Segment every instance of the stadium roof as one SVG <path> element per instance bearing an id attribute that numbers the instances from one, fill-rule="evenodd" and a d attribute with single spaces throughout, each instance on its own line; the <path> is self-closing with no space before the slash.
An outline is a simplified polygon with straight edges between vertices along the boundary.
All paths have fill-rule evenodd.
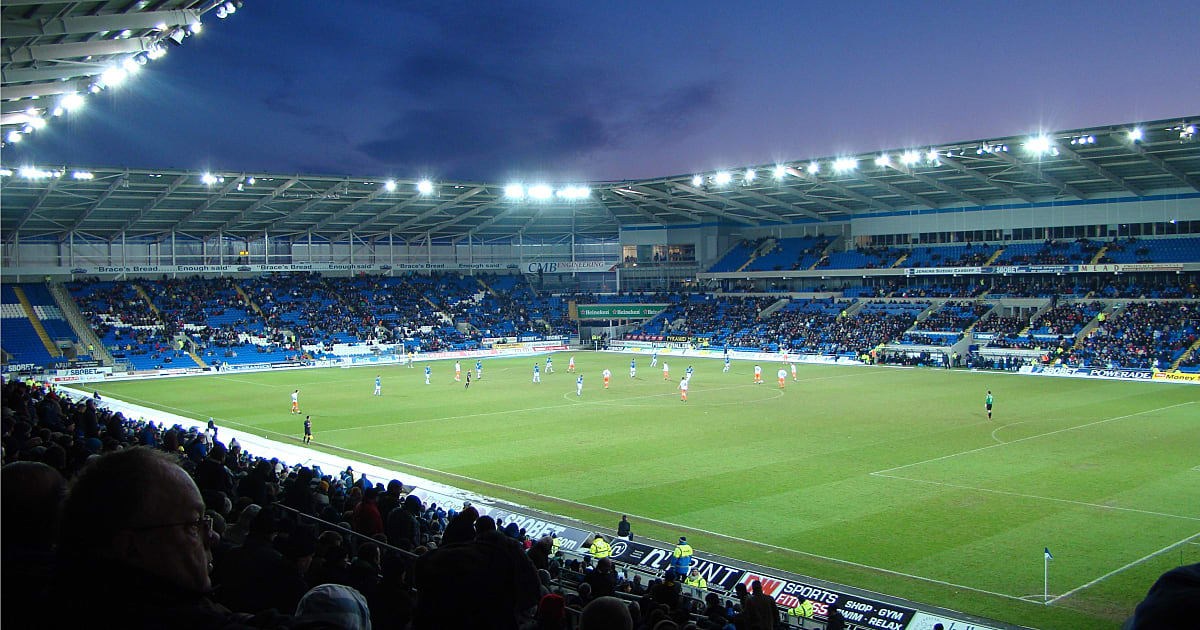
<path id="1" fill-rule="evenodd" d="M 717 222 L 746 227 L 837 221 L 877 213 L 1069 201 L 1200 191 L 1200 146 L 1194 134 L 1199 115 L 1179 119 L 1061 131 L 1035 138 L 1011 137 L 798 160 L 716 172 L 621 182 L 541 184 L 525 181 L 518 196 L 509 195 L 511 182 L 438 181 L 422 193 L 416 180 L 387 180 L 376 175 L 337 176 L 225 171 L 204 172 L 60 164 L 4 164 L 0 176 L 0 231 L 5 241 L 37 237 L 113 239 L 178 234 L 200 237 L 308 237 L 334 239 L 506 239 L 519 235 L 538 241 L 572 236 L 613 240 L 623 225 L 685 226 Z M 184 0 L 72 2 L 5 1 L 0 5 L 3 83 L 0 99 L 3 140 L 66 114 L 63 98 L 97 89 L 116 79 L 104 72 L 142 64 L 171 46 L 184 43 L 201 16 L 211 11 L 222 17 L 242 2 Z"/>
<path id="2" fill-rule="evenodd" d="M 142 65 L 162 55 L 172 46 L 181 45 L 185 39 L 201 27 L 200 17 L 212 9 L 222 16 L 227 15 L 226 4 L 215 0 L 190 0 L 59 2 L 37 2 L 25 0 L 5 0 L 0 7 L 0 30 L 2 83 L 0 97 L 0 129 L 5 144 L 64 115 L 85 96 L 115 84 Z M 227 3 L 229 7 L 241 6 L 239 1 Z"/>
<path id="3" fill-rule="evenodd" d="M 261 239 L 264 235 L 330 239 L 387 239 L 414 242 L 428 238 L 490 240 L 521 236 L 540 241 L 572 234 L 582 238 L 613 239 L 622 226 L 643 225 L 678 227 L 717 222 L 747 227 L 838 221 L 871 214 L 950 208 L 1058 202 L 1200 192 L 1200 144 L 1195 137 L 1195 117 L 1054 132 L 1037 138 L 1009 137 L 761 165 L 717 173 L 587 184 L 587 189 L 525 184 L 519 197 L 510 196 L 509 183 L 432 182 L 429 192 L 420 192 L 417 180 L 384 180 L 379 178 L 249 172 L 213 172 L 50 165 L 5 164 L 0 174 L 1 229 L 5 240 L 53 235 L 65 240 L 68 234 L 104 239 L 181 234 L 196 237 L 230 236 Z"/>

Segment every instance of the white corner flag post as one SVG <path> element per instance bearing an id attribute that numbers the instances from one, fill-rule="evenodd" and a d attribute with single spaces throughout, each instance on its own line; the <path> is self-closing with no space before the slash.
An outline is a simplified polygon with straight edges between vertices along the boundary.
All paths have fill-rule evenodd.
<path id="1" fill-rule="evenodd" d="M 1048 563 L 1053 557 L 1046 546 L 1044 550 L 1044 605 L 1048 604 Z"/>

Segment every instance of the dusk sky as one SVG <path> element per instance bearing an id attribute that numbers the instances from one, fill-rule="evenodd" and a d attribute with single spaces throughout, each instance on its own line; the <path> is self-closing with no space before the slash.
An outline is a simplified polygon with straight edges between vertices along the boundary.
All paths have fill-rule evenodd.
<path id="1" fill-rule="evenodd" d="M 1200 13 L 1193 2 L 709 2 L 449 2 L 248 0 L 227 20 L 208 13 L 203 32 L 149 65 L 132 81 L 90 99 L 87 106 L 5 150 L 4 164 L 113 166 L 469 180 L 568 183 L 657 177 L 723 168 L 1062 129 L 1200 114 L 1200 82 L 1193 73 L 1200 54 Z"/>

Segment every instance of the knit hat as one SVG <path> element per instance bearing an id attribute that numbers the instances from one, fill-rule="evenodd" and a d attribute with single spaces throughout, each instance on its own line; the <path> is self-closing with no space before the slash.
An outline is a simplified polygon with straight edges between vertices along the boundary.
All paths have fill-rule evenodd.
<path id="1" fill-rule="evenodd" d="M 565 615 L 565 600 L 561 595 L 550 593 L 543 596 L 539 602 L 537 609 L 536 618 L 540 620 L 551 621 L 558 621 L 563 619 Z"/>
<path id="2" fill-rule="evenodd" d="M 348 586 L 333 584 L 324 584 L 311 589 L 301 599 L 296 610 L 296 616 L 304 620 L 324 621 L 335 627 L 347 630 L 371 630 L 370 611 L 366 600 L 360 592 Z"/>
<path id="3" fill-rule="evenodd" d="M 686 544 L 686 537 L 682 536 L 679 539 L 679 544 Z"/>

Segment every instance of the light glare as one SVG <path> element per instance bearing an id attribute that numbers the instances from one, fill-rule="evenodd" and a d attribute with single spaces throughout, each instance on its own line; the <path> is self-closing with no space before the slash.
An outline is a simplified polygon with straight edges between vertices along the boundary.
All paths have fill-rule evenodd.
<path id="1" fill-rule="evenodd" d="M 524 188 L 519 184 L 510 184 L 505 187 L 505 196 L 512 198 L 520 198 L 524 196 Z"/>
<path id="2" fill-rule="evenodd" d="M 715 183 L 719 185 L 724 185 L 730 183 L 732 179 L 732 174 L 726 171 L 722 171 L 717 173 L 714 178 Z"/>
<path id="3" fill-rule="evenodd" d="M 421 180 L 417 185 L 417 190 L 422 194 L 430 194 L 433 190 L 433 185 L 431 181 L 427 180 Z"/>
<path id="4" fill-rule="evenodd" d="M 699 175 L 694 175 L 691 181 L 693 186 L 699 186 L 703 185 L 703 176 Z"/>
<path id="5" fill-rule="evenodd" d="M 1027 148 L 1031 151 L 1039 154 L 1047 152 L 1050 148 L 1050 142 L 1048 138 L 1044 136 L 1039 136 L 1030 139 L 1026 144 Z"/>
<path id="6" fill-rule="evenodd" d="M 534 185 L 529 188 L 528 192 L 531 197 L 537 199 L 547 199 L 551 197 L 553 193 L 553 191 L 549 185 Z"/>

